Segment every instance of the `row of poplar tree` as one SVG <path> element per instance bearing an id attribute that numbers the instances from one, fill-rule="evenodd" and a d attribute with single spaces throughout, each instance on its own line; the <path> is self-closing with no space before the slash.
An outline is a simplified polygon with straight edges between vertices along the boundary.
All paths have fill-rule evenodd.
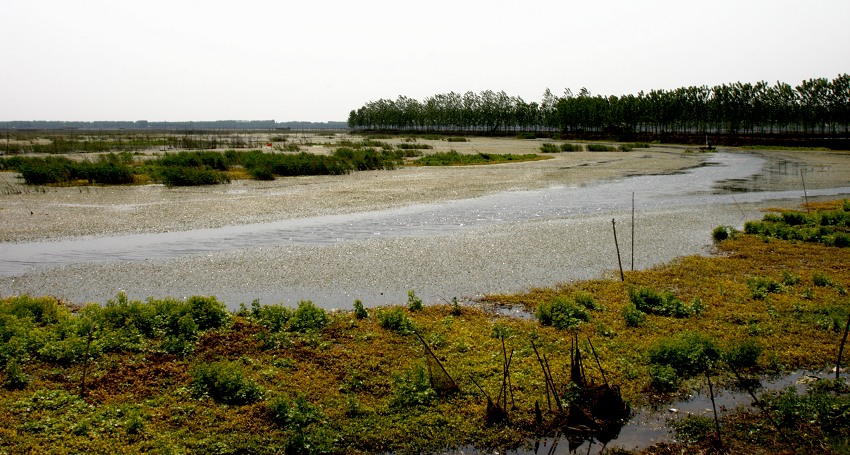
<path id="1" fill-rule="evenodd" d="M 402 95 L 395 99 L 378 99 L 350 112 L 347 125 L 354 130 L 481 132 L 496 133 L 527 131 L 717 134 L 753 133 L 758 134 L 845 134 L 850 126 L 850 75 L 842 74 L 833 79 L 819 78 L 806 80 L 795 86 L 782 82 L 734 83 L 715 86 L 684 87 L 671 90 L 655 90 L 620 96 L 593 95 L 583 88 L 576 95 L 567 89 L 561 97 L 546 89 L 540 102 L 526 102 L 520 97 L 492 91 L 437 94 L 420 101 Z"/>

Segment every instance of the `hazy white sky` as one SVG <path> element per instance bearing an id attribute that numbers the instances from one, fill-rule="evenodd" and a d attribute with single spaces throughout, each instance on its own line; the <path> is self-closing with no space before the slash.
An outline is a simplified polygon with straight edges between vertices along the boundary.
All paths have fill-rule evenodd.
<path id="1" fill-rule="evenodd" d="M 432 0 L 425 2 L 378 0 L 221 1 L 157 0 L 0 0 L 0 120 L 139 120 L 166 121 L 238 119 L 244 120 L 311 121 L 346 120 L 349 112 L 372 100 L 405 96 L 420 99 L 439 93 L 493 90 L 539 102 L 546 87 L 556 94 L 585 87 L 593 94 L 618 95 L 693 85 L 780 80 L 795 85 L 806 79 L 850 73 L 850 0 L 718 0 L 698 2 L 683 0 L 600 0 L 572 1 Z"/>

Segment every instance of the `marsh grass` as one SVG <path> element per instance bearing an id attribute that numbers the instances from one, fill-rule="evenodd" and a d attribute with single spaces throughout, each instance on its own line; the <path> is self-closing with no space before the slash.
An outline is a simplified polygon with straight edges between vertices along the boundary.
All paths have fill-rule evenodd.
<path id="1" fill-rule="evenodd" d="M 424 305 L 420 311 L 408 311 L 402 294 L 397 305 L 375 309 L 359 319 L 346 312 L 321 314 L 305 304 L 293 326 L 297 309 L 256 303 L 230 314 L 211 296 L 193 302 L 171 299 L 132 301 L 121 295 L 107 304 L 75 308 L 50 297 L 11 296 L 0 300 L 0 381 L 24 373 L 30 381 L 0 393 L 0 410 L 5 415 L 0 437 L 21 452 L 37 452 L 47 444 L 60 444 L 70 452 L 103 452 L 115 446 L 131 452 L 216 452 L 225 447 L 234 452 L 283 453 L 311 448 L 332 452 L 386 452 L 439 451 L 451 446 L 516 447 L 535 435 L 534 402 L 546 402 L 545 388 L 531 341 L 544 353 L 559 384 L 568 381 L 569 343 L 562 330 L 533 319 L 510 318 L 470 306 L 457 313 L 453 305 Z M 679 318 L 642 313 L 644 322 L 630 325 L 622 314 L 632 303 L 627 288 L 619 280 L 599 279 L 508 295 L 489 295 L 484 301 L 530 309 L 565 301 L 591 316 L 591 321 L 572 327 L 581 341 L 590 336 L 609 383 L 619 386 L 625 398 L 634 405 L 658 404 L 652 385 L 682 392 L 703 386 L 704 378 L 690 376 L 710 359 L 717 382 L 733 381 L 724 365 L 768 371 L 832 367 L 841 333 L 833 321 L 847 321 L 847 298 L 840 290 L 850 279 L 850 250 L 814 243 L 790 242 L 743 234 L 717 245 L 723 256 L 689 256 L 652 269 L 625 273 L 627 282 L 636 289 L 669 289 L 682 302 L 702 301 L 699 317 Z M 760 426 L 758 435 L 739 432 L 733 419 L 723 421 L 725 442 L 740 452 L 753 452 L 752 444 L 773 444 L 780 431 L 791 431 L 799 447 L 827 447 L 847 436 L 840 412 L 833 423 L 814 418 L 808 409 L 845 410 L 842 392 L 832 390 L 812 397 L 825 407 L 789 395 L 769 409 L 787 409 L 789 427 Z M 502 340 L 511 355 L 512 412 L 510 426 L 485 426 L 486 400 L 471 378 L 488 391 L 500 390 L 503 379 Z M 448 398 L 429 395 L 424 350 L 412 331 L 419 333 L 456 381 L 461 390 Z M 752 277 L 771 277 L 779 283 L 781 269 L 800 281 L 765 299 L 754 298 L 746 280 Z M 86 400 L 75 394 L 82 376 L 86 332 L 95 325 Z M 169 337 L 181 337 L 193 349 L 180 356 L 162 347 Z M 299 397 L 305 397 L 303 425 L 286 423 Z M 814 287 L 815 272 L 829 275 L 833 286 Z M 601 384 L 602 375 L 592 367 L 587 373 L 590 380 Z M 799 296 L 804 287 L 813 287 L 811 300 Z M 693 422 L 695 436 L 703 426 Z M 552 416 L 543 408 L 544 420 Z"/>
<path id="2" fill-rule="evenodd" d="M 425 155 L 411 163 L 416 165 L 433 166 L 467 165 L 482 164 L 490 164 L 517 161 L 532 161 L 548 158 L 535 154 L 526 154 L 522 155 L 512 154 L 491 154 L 487 153 L 467 154 L 461 154 L 454 150 L 447 152 L 438 152 Z"/>

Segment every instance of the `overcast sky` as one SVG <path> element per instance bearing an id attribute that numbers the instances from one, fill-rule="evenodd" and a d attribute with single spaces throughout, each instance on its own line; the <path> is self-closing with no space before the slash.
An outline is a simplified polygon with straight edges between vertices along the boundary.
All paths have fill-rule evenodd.
<path id="1" fill-rule="evenodd" d="M 684 0 L 488 1 L 443 0 L 417 1 L 363 0 L 243 1 L 1 0 L 0 5 L 0 120 L 140 120 L 163 121 L 208 120 L 346 121 L 349 111 L 375 99 L 405 96 L 421 100 L 437 93 L 493 90 L 539 102 L 546 87 L 556 94 L 585 87 L 593 94 L 621 95 L 659 89 L 738 82 L 781 81 L 796 85 L 806 79 L 850 74 L 850 0 L 718 0 L 698 2 Z"/>

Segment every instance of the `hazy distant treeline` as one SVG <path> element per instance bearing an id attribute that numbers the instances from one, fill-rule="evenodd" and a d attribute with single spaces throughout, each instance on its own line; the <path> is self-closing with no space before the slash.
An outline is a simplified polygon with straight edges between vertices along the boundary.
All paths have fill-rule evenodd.
<path id="1" fill-rule="evenodd" d="M 583 88 L 577 95 L 568 90 L 560 97 L 546 89 L 540 102 L 527 102 L 519 97 L 492 91 L 438 94 L 420 101 L 401 95 L 396 100 L 378 99 L 350 112 L 347 126 L 359 130 L 371 130 L 485 132 L 535 131 L 697 134 L 701 133 L 724 134 L 752 133 L 761 134 L 846 134 L 850 129 L 850 75 L 843 74 L 831 80 L 824 78 L 805 80 L 795 87 L 781 81 L 771 85 L 765 82 L 724 84 L 716 86 L 684 87 L 672 90 L 655 90 L 620 96 L 593 95 Z"/>
<path id="2" fill-rule="evenodd" d="M 261 130 L 290 129 L 294 130 L 305 129 L 345 129 L 348 125 L 344 122 L 309 122 L 301 121 L 279 122 L 272 120 L 228 120 L 206 121 L 160 122 L 142 120 L 134 121 L 36 121 L 10 121 L 0 122 L 0 129 L 21 130 L 172 130 L 185 131 L 208 130 Z"/>

